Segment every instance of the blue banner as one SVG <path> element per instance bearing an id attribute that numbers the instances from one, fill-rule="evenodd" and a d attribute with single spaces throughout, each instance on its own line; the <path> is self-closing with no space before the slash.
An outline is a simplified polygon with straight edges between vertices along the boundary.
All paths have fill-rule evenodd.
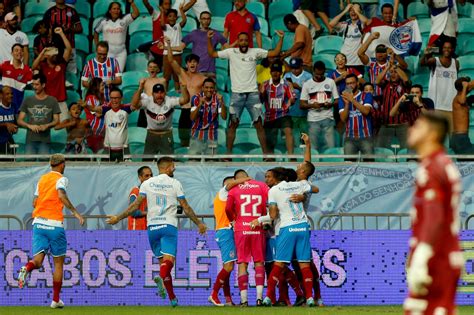
<path id="1" fill-rule="evenodd" d="M 414 183 L 414 172 L 417 164 L 404 163 L 394 164 L 348 164 L 333 166 L 318 165 L 311 181 L 320 188 L 320 192 L 311 197 L 309 213 L 316 223 L 322 214 L 366 212 L 367 213 L 407 213 L 411 206 Z M 112 165 L 66 166 L 65 174 L 69 179 L 68 193 L 71 200 L 76 206 L 80 213 L 87 215 L 115 214 L 127 207 L 128 195 L 133 186 L 138 184 L 136 169 L 142 165 Z M 213 165 L 189 164 L 178 164 L 175 173 L 175 178 L 181 181 L 190 204 L 198 214 L 213 214 L 213 199 L 220 188 L 223 178 L 232 174 L 237 168 L 244 168 L 253 178 L 263 181 L 265 171 L 274 166 L 242 165 L 230 167 Z M 32 202 L 35 186 L 41 175 L 49 171 L 48 166 L 32 167 L 4 168 L 0 170 L 0 186 L 3 190 L 0 194 L 0 214 L 12 214 L 25 221 L 32 215 Z M 474 164 L 470 163 L 458 164 L 463 180 L 463 191 L 460 208 L 461 220 L 474 213 Z M 323 221 L 323 228 L 338 228 L 340 222 L 333 220 Z M 378 228 L 388 228 L 388 220 L 378 220 Z M 367 220 L 367 228 L 375 228 L 375 220 Z M 398 228 L 398 221 L 392 219 L 391 228 Z M 363 221 L 356 221 L 355 228 L 362 228 Z M 0 221 L 0 229 L 6 229 L 6 221 Z M 156 165 L 150 165 L 155 175 L 157 174 Z M 107 225 L 92 228 L 109 228 Z M 404 225 L 409 226 L 408 218 Z M 287 166 L 296 167 L 295 163 Z"/>
<path id="2" fill-rule="evenodd" d="M 68 305 L 168 305 L 169 301 L 159 298 L 153 279 L 159 272 L 160 265 L 150 250 L 146 231 L 67 231 L 68 247 L 64 270 L 64 279 L 61 299 Z M 314 261 L 320 272 L 320 279 L 323 301 L 328 305 L 390 305 L 402 303 L 407 294 L 405 278 L 405 264 L 408 246 L 409 231 L 318 231 L 313 233 L 311 240 Z M 204 237 L 193 231 L 179 231 L 177 261 L 173 271 L 175 291 L 181 305 L 206 305 L 215 279 L 222 266 L 220 252 L 214 240 L 214 232 L 210 232 Z M 0 305 L 48 305 L 51 301 L 53 264 L 51 259 L 46 259 L 43 268 L 32 272 L 25 289 L 19 289 L 17 283 L 18 270 L 31 258 L 31 231 L 0 231 Z M 462 237 L 466 261 L 466 270 L 459 285 L 457 301 L 461 304 L 472 304 L 474 289 L 473 269 L 474 233 L 463 232 Z M 249 302 L 255 302 L 255 285 L 253 268 L 249 267 L 250 276 Z M 234 301 L 240 301 L 235 269 L 231 281 L 231 289 Z"/>

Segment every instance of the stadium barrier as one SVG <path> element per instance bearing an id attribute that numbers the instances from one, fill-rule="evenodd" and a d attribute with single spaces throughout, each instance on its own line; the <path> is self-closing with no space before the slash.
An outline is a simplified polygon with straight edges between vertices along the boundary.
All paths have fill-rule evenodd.
<path id="1" fill-rule="evenodd" d="M 367 218 L 375 218 L 375 229 L 379 231 L 379 218 L 387 218 L 387 224 L 385 229 L 391 230 L 392 228 L 391 219 L 394 218 L 398 221 L 398 230 L 410 229 L 410 220 L 406 220 L 408 224 L 403 225 L 403 218 L 408 218 L 410 217 L 408 213 L 335 213 L 333 214 L 323 214 L 319 219 L 317 225 L 317 230 L 322 230 L 324 226 L 326 230 L 336 230 L 335 226 L 337 225 L 337 221 L 339 221 L 340 230 L 344 230 L 343 226 L 346 221 L 342 218 L 350 218 L 351 228 L 347 228 L 346 230 L 355 230 L 357 229 L 355 220 L 358 218 L 363 218 L 363 230 L 367 230 Z M 340 220 L 332 220 L 337 217 Z M 323 221 L 325 226 L 322 225 Z"/>
<path id="2" fill-rule="evenodd" d="M 464 227 L 466 230 L 469 229 L 469 223 L 473 218 L 474 220 L 474 215 L 470 215 L 466 218 Z"/>
<path id="3" fill-rule="evenodd" d="M 10 221 L 12 220 L 16 222 L 17 222 L 20 230 L 23 230 L 24 228 L 23 222 L 17 217 L 13 215 L 0 215 L 0 220 L 6 220 L 7 222 L 7 230 L 12 230 L 11 228 Z"/>

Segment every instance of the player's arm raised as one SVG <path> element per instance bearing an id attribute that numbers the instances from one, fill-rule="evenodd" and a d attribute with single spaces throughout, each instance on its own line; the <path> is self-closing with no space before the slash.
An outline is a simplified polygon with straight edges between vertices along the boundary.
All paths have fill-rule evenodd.
<path id="1" fill-rule="evenodd" d="M 207 226 L 197 217 L 194 211 L 185 198 L 179 198 L 178 201 L 183 209 L 183 210 L 187 217 L 191 219 L 198 227 L 199 231 L 200 234 L 204 234 L 207 230 Z"/>
<path id="2" fill-rule="evenodd" d="M 146 197 L 142 195 L 138 195 L 134 202 L 131 203 L 128 207 L 128 208 L 118 215 L 108 216 L 108 219 L 105 221 L 109 224 L 114 225 L 116 224 L 133 213 L 134 211 L 138 209 L 141 203 L 145 198 Z"/>
<path id="3" fill-rule="evenodd" d="M 79 221 L 81 226 L 82 225 L 84 224 L 84 219 L 74 206 L 73 206 L 68 197 L 66 191 L 62 189 L 58 189 L 58 196 L 61 201 L 73 214 Z"/>

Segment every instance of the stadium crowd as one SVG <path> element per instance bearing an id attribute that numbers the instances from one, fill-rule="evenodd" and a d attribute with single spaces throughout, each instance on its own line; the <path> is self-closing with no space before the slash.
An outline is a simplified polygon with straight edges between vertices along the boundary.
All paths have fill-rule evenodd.
<path id="1" fill-rule="evenodd" d="M 474 150 L 469 135 L 471 128 L 469 108 L 473 101 L 468 95 L 474 86 L 469 77 L 474 68 L 469 56 L 474 50 L 467 37 L 473 31 L 472 4 L 465 1 L 393 1 L 363 0 L 360 4 L 347 0 L 324 6 L 322 1 L 176 0 L 138 1 L 34 0 L 25 2 L 0 1 L 0 38 L 0 73 L 2 77 L 0 116 L 0 154 L 47 154 L 57 152 L 76 154 L 109 152 L 112 160 L 122 160 L 125 154 L 221 154 L 225 153 L 294 154 L 299 148 L 300 133 L 308 133 L 318 153 L 366 154 L 407 152 L 406 137 L 408 129 L 423 111 L 436 110 L 450 119 L 451 137 L 445 145 L 457 154 L 472 154 Z"/>

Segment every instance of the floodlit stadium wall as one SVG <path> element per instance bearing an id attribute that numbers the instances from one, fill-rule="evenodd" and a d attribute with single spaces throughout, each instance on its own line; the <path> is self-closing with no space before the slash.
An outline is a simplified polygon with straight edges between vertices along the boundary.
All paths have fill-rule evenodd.
<path id="1" fill-rule="evenodd" d="M 68 247 L 61 299 L 68 305 L 168 305 L 168 301 L 159 297 L 152 278 L 159 273 L 159 263 L 150 250 L 146 231 L 67 231 Z M 405 278 L 405 263 L 407 255 L 409 231 L 314 231 L 311 240 L 315 264 L 320 269 L 322 294 L 326 305 L 370 305 L 401 304 L 407 293 Z M 181 231 L 178 240 L 177 264 L 173 270 L 174 284 L 181 305 L 206 305 L 215 279 L 222 265 L 220 253 L 214 240 L 214 231 L 202 236 L 193 231 Z M 33 271 L 26 288 L 19 290 L 16 279 L 19 269 L 31 256 L 31 231 L 0 231 L 0 305 L 50 305 L 52 289 L 52 261 L 45 260 L 44 269 Z M 463 304 L 472 304 L 474 289 L 472 262 L 474 250 L 474 232 L 463 232 L 462 236 L 466 259 L 466 271 L 458 289 L 458 303 Z M 253 269 L 249 267 L 250 273 L 249 301 L 255 301 L 255 288 Z M 234 301 L 239 301 L 235 270 L 230 283 Z"/>
<path id="2" fill-rule="evenodd" d="M 320 193 L 312 196 L 310 205 L 309 214 L 316 224 L 322 214 L 341 213 L 408 213 L 412 203 L 413 183 L 416 164 L 404 163 L 388 164 L 342 164 L 330 166 L 318 165 L 315 175 L 310 180 L 320 188 Z M 131 165 L 106 165 L 92 164 L 91 166 L 67 165 L 65 174 L 69 179 L 68 193 L 72 202 L 83 215 L 99 215 L 114 214 L 126 208 L 130 190 L 138 181 L 136 171 L 142 164 L 136 163 Z M 271 167 L 247 164 L 228 166 L 220 166 L 216 164 L 178 164 L 174 177 L 182 182 L 188 201 L 198 214 L 213 214 L 213 200 L 225 176 L 232 175 L 237 168 L 244 168 L 254 179 L 263 180 L 265 171 Z M 1 167 L 0 172 L 0 215 L 15 215 L 25 223 L 31 216 L 32 208 L 31 204 L 36 184 L 41 175 L 50 169 L 46 166 L 16 167 Z M 460 211 L 462 222 L 468 216 L 474 213 L 474 163 L 458 164 L 463 178 L 463 192 Z M 337 220 L 328 220 L 323 222 L 321 229 L 339 228 Z M 88 229 L 111 229 L 102 222 L 97 226 L 88 225 Z M 378 229 L 388 228 L 388 220 L 378 222 Z M 368 220 L 367 229 L 376 229 L 375 220 Z M 5 220 L 0 220 L 0 229 L 7 229 Z M 360 220 L 352 229 L 364 228 Z M 155 175 L 157 174 L 156 165 L 150 164 Z M 409 221 L 407 217 L 404 226 L 409 226 Z M 392 222 L 392 227 L 397 226 L 397 222 Z M 286 166 L 296 167 L 295 163 Z"/>

